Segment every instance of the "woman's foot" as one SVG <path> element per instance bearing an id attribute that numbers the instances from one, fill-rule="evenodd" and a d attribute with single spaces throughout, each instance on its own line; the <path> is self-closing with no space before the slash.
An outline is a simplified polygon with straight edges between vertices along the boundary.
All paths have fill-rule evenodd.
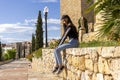
<path id="1" fill-rule="evenodd" d="M 62 67 L 59 67 L 56 73 L 57 74 L 59 74 L 63 71 L 64 67 L 65 66 L 60 66 Z"/>
<path id="2" fill-rule="evenodd" d="M 54 67 L 54 68 L 52 72 L 53 73 L 54 73 L 60 68 L 58 66 Z"/>

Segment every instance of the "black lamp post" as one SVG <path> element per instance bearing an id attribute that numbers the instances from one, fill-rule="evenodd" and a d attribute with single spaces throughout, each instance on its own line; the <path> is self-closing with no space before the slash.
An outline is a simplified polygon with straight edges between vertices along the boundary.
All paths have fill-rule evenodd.
<path id="1" fill-rule="evenodd" d="M 45 21 L 45 47 L 48 47 L 47 38 L 47 17 L 48 11 L 48 7 L 47 6 L 45 7 L 43 13 L 44 11 Z"/>

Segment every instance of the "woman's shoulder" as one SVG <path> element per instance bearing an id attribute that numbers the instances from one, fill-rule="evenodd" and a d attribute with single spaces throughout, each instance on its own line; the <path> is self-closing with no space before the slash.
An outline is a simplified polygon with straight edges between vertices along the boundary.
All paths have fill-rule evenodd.
<path id="1" fill-rule="evenodd" d="M 70 27 L 73 27 L 73 25 L 69 23 L 68 25 L 68 29 Z"/>

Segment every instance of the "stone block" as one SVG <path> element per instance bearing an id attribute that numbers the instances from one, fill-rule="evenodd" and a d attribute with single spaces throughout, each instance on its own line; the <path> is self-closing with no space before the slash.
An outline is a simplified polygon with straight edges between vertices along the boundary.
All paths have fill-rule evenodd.
<path id="1" fill-rule="evenodd" d="M 92 80 L 92 78 L 93 72 L 86 70 L 85 73 L 85 79 L 88 80 Z"/>
<path id="2" fill-rule="evenodd" d="M 79 66 L 78 61 L 78 57 L 72 56 L 72 66 L 77 67 Z"/>
<path id="3" fill-rule="evenodd" d="M 67 79 L 70 80 L 72 79 L 72 72 L 70 71 L 68 71 L 68 74 Z"/>
<path id="4" fill-rule="evenodd" d="M 81 48 L 73 48 L 71 53 L 73 54 L 71 55 L 78 56 L 76 55 L 80 56 L 81 55 L 80 50 L 81 52 Z"/>
<path id="5" fill-rule="evenodd" d="M 96 47 L 96 51 L 98 52 L 98 55 L 101 55 L 102 49 L 104 47 Z"/>
<path id="6" fill-rule="evenodd" d="M 104 75 L 104 80 L 113 80 L 112 76 L 110 75 Z"/>
<path id="7" fill-rule="evenodd" d="M 94 72 L 97 73 L 98 71 L 98 63 L 94 63 Z"/>
<path id="8" fill-rule="evenodd" d="M 75 80 L 75 77 L 73 71 L 72 73 L 71 80 Z"/>
<path id="9" fill-rule="evenodd" d="M 97 80 L 97 74 L 95 73 L 93 73 L 92 78 L 92 80 Z"/>
<path id="10" fill-rule="evenodd" d="M 120 57 L 120 47 L 116 47 L 115 50 L 114 55 L 112 56 L 116 57 Z"/>
<path id="11" fill-rule="evenodd" d="M 59 73 L 59 76 L 64 78 L 65 79 L 66 79 L 68 74 L 68 70 L 64 69 L 60 75 Z M 69 75 L 69 77 L 70 77 L 70 76 Z"/>
<path id="12" fill-rule="evenodd" d="M 92 60 L 90 59 L 85 59 L 85 65 L 86 69 L 91 70 L 89 71 L 93 71 L 94 67 L 94 64 Z"/>
<path id="13" fill-rule="evenodd" d="M 103 74 L 99 73 L 97 75 L 97 80 L 104 80 L 104 78 Z"/>
<path id="14" fill-rule="evenodd" d="M 79 69 L 81 70 L 85 70 L 85 57 L 83 56 L 78 58 L 79 62 Z"/>
<path id="15" fill-rule="evenodd" d="M 85 59 L 90 59 L 90 55 L 85 55 Z"/>
<path id="16" fill-rule="evenodd" d="M 72 56 L 72 65 L 77 68 L 81 70 L 85 70 L 85 57 L 83 55 L 82 57 L 76 56 L 78 57 Z"/>
<path id="17" fill-rule="evenodd" d="M 73 49 L 69 48 L 71 49 L 66 49 L 67 56 L 68 55 L 72 55 L 73 53 L 72 54 Z"/>
<path id="18" fill-rule="evenodd" d="M 90 47 L 86 48 L 88 54 L 93 54 L 91 53 L 97 49 L 94 47 Z"/>
<path id="19" fill-rule="evenodd" d="M 72 55 L 68 55 L 67 62 L 70 66 L 72 63 Z"/>
<path id="20" fill-rule="evenodd" d="M 82 72 L 81 75 L 81 80 L 86 80 L 85 76 L 85 72 Z"/>
<path id="21" fill-rule="evenodd" d="M 89 53 L 88 48 L 81 48 L 80 53 L 81 56 L 84 56 L 88 54 Z"/>
<path id="22" fill-rule="evenodd" d="M 70 49 L 66 49 L 66 53 L 69 54 L 71 54 L 75 56 L 83 56 L 87 54 L 88 53 L 87 48 L 74 48 Z"/>
<path id="23" fill-rule="evenodd" d="M 92 52 L 90 54 L 90 59 L 94 62 L 98 62 L 98 57 L 99 59 L 98 52 L 96 50 L 92 50 Z"/>
<path id="24" fill-rule="evenodd" d="M 101 56 L 105 58 L 109 58 L 114 56 L 115 48 L 116 47 L 103 47 L 102 49 Z"/>
<path id="25" fill-rule="evenodd" d="M 116 80 L 120 79 L 120 59 L 118 58 L 114 59 L 110 59 L 109 58 L 108 63 L 110 67 L 110 71 L 114 79 L 115 80 Z"/>
<path id="26" fill-rule="evenodd" d="M 82 71 L 78 70 L 77 73 L 77 80 L 81 80 L 81 77 Z"/>
<path id="27" fill-rule="evenodd" d="M 100 73 L 106 74 L 110 74 L 110 70 L 107 60 L 105 58 L 99 57 L 98 65 L 98 69 Z"/>

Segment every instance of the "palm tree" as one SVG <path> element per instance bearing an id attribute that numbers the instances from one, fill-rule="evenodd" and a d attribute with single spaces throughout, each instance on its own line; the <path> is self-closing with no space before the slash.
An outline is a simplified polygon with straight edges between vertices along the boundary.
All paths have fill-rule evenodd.
<path id="1" fill-rule="evenodd" d="M 97 1 L 87 9 L 88 12 L 93 9 L 96 11 L 94 11 L 96 15 L 98 13 L 101 11 L 102 11 L 101 14 L 102 14 L 103 22 L 102 26 L 100 27 L 99 31 L 98 35 L 99 33 L 99 36 L 106 36 L 110 39 L 115 40 L 120 39 L 120 0 L 99 0 Z M 89 3 L 91 0 L 88 0 Z"/>

